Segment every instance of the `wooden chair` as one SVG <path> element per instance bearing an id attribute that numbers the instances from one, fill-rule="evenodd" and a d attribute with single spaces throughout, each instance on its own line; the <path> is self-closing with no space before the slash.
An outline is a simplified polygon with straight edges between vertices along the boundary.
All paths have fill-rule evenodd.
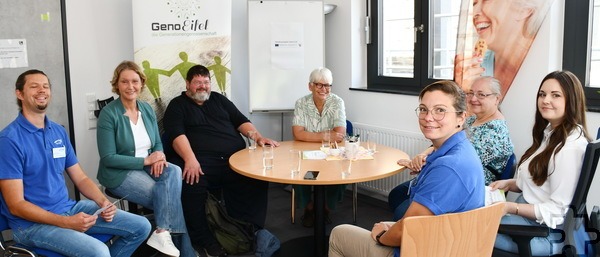
<path id="1" fill-rule="evenodd" d="M 579 178 L 573 198 L 565 216 L 563 227 L 562 229 L 552 229 L 547 227 L 514 225 L 500 225 L 498 233 L 509 235 L 518 246 L 519 254 L 512 254 L 498 249 L 494 249 L 494 256 L 524 256 L 528 257 L 533 256 L 530 247 L 530 240 L 535 237 L 546 237 L 552 233 L 557 233 L 562 234 L 565 241 L 565 245 L 562 250 L 563 252 L 555 256 L 593 256 L 592 250 L 589 243 L 597 243 L 599 234 L 594 235 L 590 235 L 588 239 L 583 238 L 585 233 L 592 234 L 588 214 L 586 207 L 587 196 L 598 165 L 598 161 L 600 157 L 600 140 L 595 140 L 587 145 Z M 594 242 L 587 241 L 595 238 Z"/>
<path id="2" fill-rule="evenodd" d="M 404 219 L 404 224 L 401 247 L 400 248 L 401 252 L 400 256 L 423 257 L 478 256 L 478 257 L 491 256 L 498 228 L 501 218 L 504 214 L 504 202 L 494 203 L 494 204 L 469 211 L 460 213 L 456 213 L 433 216 L 409 217 Z"/>

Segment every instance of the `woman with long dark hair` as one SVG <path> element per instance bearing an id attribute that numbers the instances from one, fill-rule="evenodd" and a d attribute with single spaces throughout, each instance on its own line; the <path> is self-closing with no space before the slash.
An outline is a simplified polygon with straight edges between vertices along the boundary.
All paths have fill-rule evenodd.
<path id="1" fill-rule="evenodd" d="M 543 226 L 554 228 L 560 227 L 564 220 L 565 211 L 572 199 L 579 176 L 586 147 L 590 140 L 589 134 L 586 129 L 586 108 L 585 97 L 582 85 L 575 75 L 568 71 L 556 71 L 547 75 L 542 81 L 537 93 L 537 108 L 535 116 L 535 121 L 532 131 L 533 142 L 523 155 L 518 163 L 517 176 L 513 179 L 497 181 L 490 184 L 492 190 L 498 189 L 523 193 L 514 203 L 507 203 L 504 210 L 509 214 L 503 217 L 501 224 L 515 224 L 520 225 Z M 560 234 L 552 233 L 547 238 L 536 237 L 531 242 L 532 254 L 536 256 L 551 255 L 560 253 L 563 241 Z M 498 234 L 495 247 L 502 250 L 516 253 L 518 248 L 508 235 Z"/>

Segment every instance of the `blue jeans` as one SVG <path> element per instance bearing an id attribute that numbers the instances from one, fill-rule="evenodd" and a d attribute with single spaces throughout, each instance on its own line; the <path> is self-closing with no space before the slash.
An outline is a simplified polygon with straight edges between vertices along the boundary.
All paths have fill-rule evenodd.
<path id="1" fill-rule="evenodd" d="M 549 237 L 534 237 L 530 242 L 531 251 L 533 256 L 549 256 L 561 253 L 564 243 L 563 239 L 561 241 L 562 235 L 559 233 L 550 233 Z M 518 248 L 516 244 L 509 235 L 497 234 L 494 248 L 514 253 L 518 253 Z M 538 226 L 545 227 L 547 225 L 540 224 L 533 220 L 517 215 L 509 215 L 502 216 L 501 224 Z M 522 203 L 527 203 L 520 195 L 515 202 Z M 562 229 L 562 224 L 556 228 L 558 229 Z"/>
<path id="2" fill-rule="evenodd" d="M 180 168 L 176 165 L 169 163 L 161 175 L 157 178 L 149 173 L 151 167 L 147 166 L 142 170 L 133 170 L 129 171 L 124 181 L 118 187 L 109 189 L 112 193 L 125 198 L 127 200 L 153 210 L 156 224 L 158 228 L 167 230 L 174 234 L 181 234 L 181 243 L 180 248 L 182 257 L 195 257 L 195 253 L 186 229 L 181 202 L 182 172 Z M 174 237 L 173 242 L 178 243 Z"/>
<path id="3" fill-rule="evenodd" d="M 394 214 L 393 221 L 397 221 L 403 217 L 411 203 L 409 194 L 410 182 L 411 181 L 407 181 L 397 186 L 389 193 L 388 198 L 388 202 L 390 209 Z"/>
<path id="4" fill-rule="evenodd" d="M 99 216 L 97 220 L 96 224 L 84 233 L 73 230 L 45 224 L 36 224 L 24 229 L 13 229 L 13 237 L 15 241 L 26 246 L 32 246 L 50 250 L 60 253 L 66 256 L 100 256 L 104 257 L 113 256 L 131 256 L 138 246 L 145 241 L 152 227 L 146 218 L 120 210 L 119 209 L 111 222 L 107 222 Z M 81 212 L 92 214 L 100 207 L 95 202 L 88 200 L 83 200 L 76 203 L 68 212 L 61 214 L 64 216 L 71 216 Z M 109 247 L 104 243 L 86 234 L 87 233 L 100 233 L 109 234 L 117 236 L 115 241 Z"/>

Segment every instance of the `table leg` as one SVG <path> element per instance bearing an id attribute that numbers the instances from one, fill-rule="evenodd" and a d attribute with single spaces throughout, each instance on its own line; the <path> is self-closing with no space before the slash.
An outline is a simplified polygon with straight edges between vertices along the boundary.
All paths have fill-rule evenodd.
<path id="1" fill-rule="evenodd" d="M 315 185 L 314 188 L 314 201 L 315 219 L 314 228 L 315 252 L 315 256 L 326 256 L 326 249 L 325 248 L 327 244 L 326 240 L 325 217 L 325 186 Z"/>

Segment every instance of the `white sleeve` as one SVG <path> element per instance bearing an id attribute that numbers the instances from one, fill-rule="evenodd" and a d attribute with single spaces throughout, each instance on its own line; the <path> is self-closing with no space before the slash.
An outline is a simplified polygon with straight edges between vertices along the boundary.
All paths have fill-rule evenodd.
<path id="1" fill-rule="evenodd" d="M 554 228 L 563 223 L 565 212 L 573 197 L 576 187 L 581 169 L 587 141 L 583 138 L 584 144 L 580 139 L 569 142 L 555 155 L 551 158 L 548 169 L 549 173 L 548 180 L 544 183 L 548 183 L 550 195 L 548 201 L 540 203 L 534 205 L 537 222 L 544 223 L 549 227 Z"/>

